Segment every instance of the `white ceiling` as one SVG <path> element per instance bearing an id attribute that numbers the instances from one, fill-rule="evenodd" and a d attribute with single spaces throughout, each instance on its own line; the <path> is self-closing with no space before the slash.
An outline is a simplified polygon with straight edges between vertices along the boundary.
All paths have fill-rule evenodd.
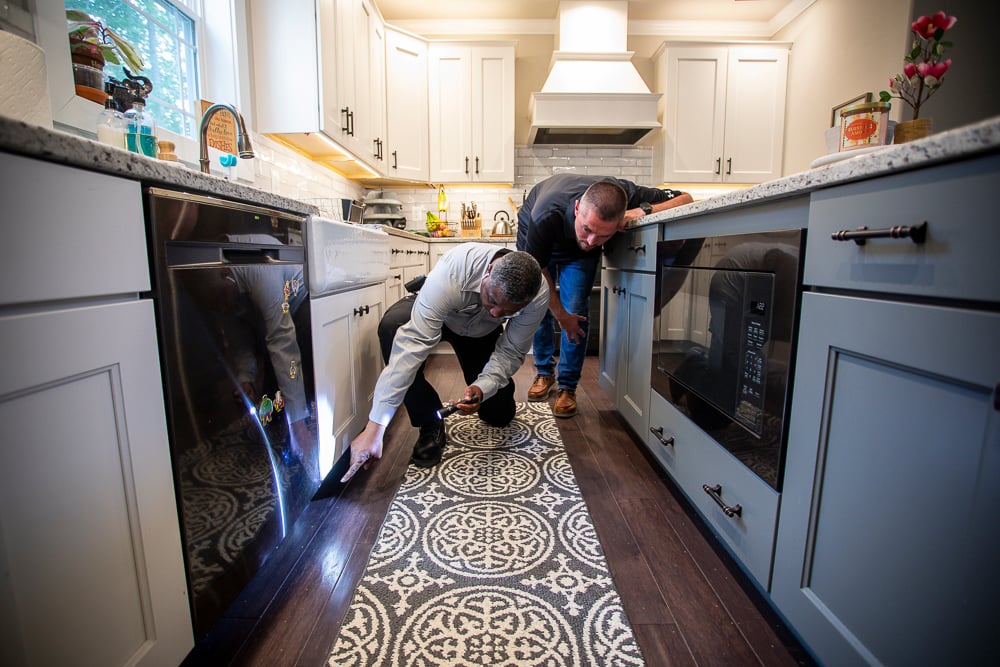
<path id="1" fill-rule="evenodd" d="M 556 19 L 558 0 L 375 0 L 384 18 L 390 22 L 418 20 L 471 20 Z M 736 21 L 769 22 L 790 5 L 795 4 L 793 0 L 629 0 L 629 20 L 636 21 Z"/>

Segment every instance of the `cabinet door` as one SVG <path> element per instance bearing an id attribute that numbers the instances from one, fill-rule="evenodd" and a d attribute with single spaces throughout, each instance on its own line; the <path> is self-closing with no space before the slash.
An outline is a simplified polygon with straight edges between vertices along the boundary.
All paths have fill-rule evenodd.
<path id="1" fill-rule="evenodd" d="M 428 75 L 430 99 L 429 108 L 430 178 L 432 182 L 464 182 L 470 180 L 472 139 L 471 118 L 472 111 L 471 82 L 472 76 L 469 47 L 443 44 L 432 44 L 429 48 L 429 70 Z"/>
<path id="2" fill-rule="evenodd" d="M 0 415 L 5 431 L 0 443 L 0 570 L 5 574 L 0 606 L 4 664 L 57 665 L 178 665 L 193 646 L 193 640 L 171 467 L 152 302 L 129 302 L 0 318 L 0 364 Z"/>
<path id="3" fill-rule="evenodd" d="M 367 124 L 368 133 L 366 137 L 372 163 L 381 174 L 386 174 L 386 141 L 387 131 L 386 108 L 386 27 L 380 16 L 373 6 L 368 8 L 369 38 L 368 44 L 369 56 L 369 66 L 367 80 L 367 89 L 369 104 Z"/>
<path id="4" fill-rule="evenodd" d="M 602 273 L 601 286 L 601 333 L 599 363 L 599 384 L 606 394 L 617 404 L 619 393 L 620 372 L 627 333 L 627 308 L 623 294 L 624 273 L 620 271 L 604 269 Z"/>
<path id="5" fill-rule="evenodd" d="M 774 602 L 821 661 L 828 664 L 986 664 L 995 659 L 996 605 L 1000 587 L 992 574 L 1000 542 L 995 513 L 1000 495 L 1000 313 L 808 293 L 803 301 L 783 494 L 776 547 L 772 594 Z"/>
<path id="6" fill-rule="evenodd" d="M 366 426 L 374 385 L 383 366 L 377 334 L 377 326 L 385 310 L 385 287 L 382 283 L 318 298 L 311 302 L 311 310 L 320 448 L 321 473 L 326 474 L 336 460 L 349 447 L 351 440 Z"/>
<path id="7" fill-rule="evenodd" d="M 349 442 L 366 426 L 372 403 L 374 388 L 383 367 L 383 363 L 378 335 L 378 325 L 386 309 L 385 294 L 380 285 L 372 285 L 358 291 L 352 339 L 352 355 L 354 360 L 356 383 L 354 390 L 359 408 L 345 447 L 349 446 Z"/>
<path id="8" fill-rule="evenodd" d="M 753 47 L 733 48 L 729 50 L 725 118 L 725 153 L 723 157 L 723 181 L 739 183 L 759 183 L 780 177 L 781 173 L 788 53 L 786 49 Z"/>
<path id="9" fill-rule="evenodd" d="M 625 273 L 623 284 L 626 313 L 624 319 L 626 330 L 623 341 L 625 349 L 620 369 L 621 376 L 619 382 L 621 394 L 617 402 L 619 410 L 640 438 L 644 438 L 648 425 L 653 323 L 653 306 L 655 286 L 655 275 L 646 273 Z"/>
<path id="10" fill-rule="evenodd" d="M 471 55 L 472 78 L 471 83 L 471 99 L 474 104 L 471 120 L 472 150 L 471 179 L 477 181 L 514 182 L 514 60 L 512 48 L 503 46 L 473 48 Z"/>
<path id="11" fill-rule="evenodd" d="M 424 41 L 389 28 L 386 33 L 387 107 L 388 121 L 386 155 L 386 175 L 418 181 L 429 181 L 428 114 L 428 72 L 427 45 Z"/>
<path id="12" fill-rule="evenodd" d="M 692 47 L 671 49 L 658 62 L 657 78 L 665 99 L 662 140 L 656 151 L 662 151 L 663 181 L 698 182 L 722 182 L 722 159 L 725 129 L 726 87 L 728 60 L 726 47 Z"/>
<path id="13" fill-rule="evenodd" d="M 352 388 L 356 382 L 354 365 L 352 359 L 352 326 L 356 296 L 352 291 L 317 298 L 311 301 L 311 320 L 314 356 L 314 376 L 316 380 L 317 418 L 320 442 L 320 469 L 322 474 L 326 474 L 353 437 L 349 429 L 359 411 Z"/>

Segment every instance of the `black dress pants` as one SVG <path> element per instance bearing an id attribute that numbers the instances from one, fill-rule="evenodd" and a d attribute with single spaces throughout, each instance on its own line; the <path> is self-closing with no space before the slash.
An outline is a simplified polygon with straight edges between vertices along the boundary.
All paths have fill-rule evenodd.
<path id="1" fill-rule="evenodd" d="M 470 386 L 479 375 L 494 351 L 496 342 L 503 330 L 499 326 L 484 337 L 460 336 L 444 326 L 441 338 L 452 345 L 463 373 L 465 384 Z M 424 364 L 422 363 L 403 400 L 412 425 L 416 427 L 431 425 L 438 421 L 436 413 L 443 403 L 437 392 L 424 376 Z M 378 333 L 384 362 L 388 362 L 397 329 L 409 321 L 415 295 L 408 295 L 389 307 L 379 324 Z M 512 379 L 495 394 L 479 406 L 478 414 L 481 419 L 492 426 L 501 427 L 508 425 L 513 418 L 516 408 L 514 397 L 514 383 Z"/>

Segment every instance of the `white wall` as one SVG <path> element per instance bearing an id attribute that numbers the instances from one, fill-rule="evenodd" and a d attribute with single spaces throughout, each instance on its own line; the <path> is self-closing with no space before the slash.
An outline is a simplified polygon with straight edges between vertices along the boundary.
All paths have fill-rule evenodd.
<path id="1" fill-rule="evenodd" d="M 830 126 L 832 108 L 867 91 L 877 96 L 879 91 L 886 88 L 890 77 L 902 68 L 902 56 L 909 42 L 910 0 L 818 0 L 792 23 L 774 36 L 775 40 L 794 42 L 789 61 L 783 169 L 785 175 L 805 171 L 814 159 L 827 153 L 822 132 Z M 894 108 L 890 118 L 899 119 L 899 110 Z"/>

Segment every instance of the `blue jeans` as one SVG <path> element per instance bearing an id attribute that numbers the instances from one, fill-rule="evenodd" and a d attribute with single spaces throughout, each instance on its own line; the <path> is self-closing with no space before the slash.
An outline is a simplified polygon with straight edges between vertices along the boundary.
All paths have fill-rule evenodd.
<path id="1" fill-rule="evenodd" d="M 564 309 L 571 313 L 585 316 L 589 316 L 589 300 L 600 261 L 600 254 L 596 253 L 591 257 L 569 260 L 553 259 L 546 268 L 558 286 L 558 295 Z M 590 325 L 600 326 L 583 320 L 580 325 L 585 334 L 579 342 L 570 341 L 565 332 L 561 332 L 558 372 L 558 387 L 575 391 L 579 381 L 587 347 L 587 340 Z M 537 374 L 555 376 L 556 364 L 554 358 L 554 335 L 555 319 L 549 310 L 545 315 L 533 338 L 533 354 Z"/>

